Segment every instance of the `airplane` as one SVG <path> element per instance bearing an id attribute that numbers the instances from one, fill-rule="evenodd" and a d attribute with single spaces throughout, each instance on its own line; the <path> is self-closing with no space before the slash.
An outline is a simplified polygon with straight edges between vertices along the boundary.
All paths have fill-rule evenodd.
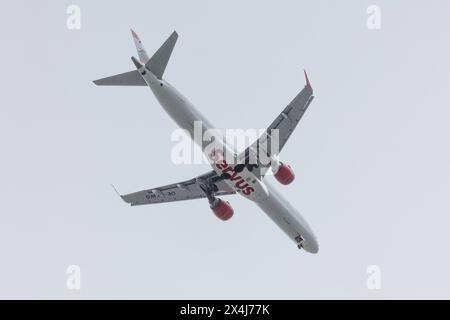
<path id="1" fill-rule="evenodd" d="M 282 111 L 279 115 L 256 141 L 242 152 L 238 154 L 228 144 L 217 139 L 212 150 L 205 143 L 194 140 L 209 160 L 213 170 L 188 180 L 164 186 L 121 195 L 116 191 L 123 200 L 132 206 L 205 198 L 208 200 L 211 209 L 218 218 L 225 221 L 233 216 L 234 210 L 228 201 L 223 200 L 219 196 L 238 194 L 252 201 L 270 217 L 299 248 L 311 253 L 317 253 L 319 249 L 317 240 L 311 228 L 302 216 L 272 185 L 265 176 L 270 169 L 276 180 L 283 185 L 289 184 L 296 178 L 292 168 L 279 160 L 279 154 L 275 154 L 267 145 L 275 129 L 278 136 L 278 153 L 281 151 L 313 99 L 313 90 L 305 70 L 306 85 Z M 203 130 L 215 129 L 189 101 L 164 79 L 163 75 L 178 37 L 176 30 L 171 34 L 153 56 L 149 57 L 138 35 L 132 29 L 131 31 L 139 59 L 135 57 L 130 58 L 137 69 L 97 80 L 93 82 L 99 86 L 148 86 L 164 109 L 173 120 L 193 138 L 194 134 L 194 122 L 200 122 Z M 260 160 L 261 151 L 271 159 L 269 163 Z M 233 153 L 233 162 L 224 157 L 224 153 Z M 250 154 L 256 159 L 255 163 L 248 162 Z"/>

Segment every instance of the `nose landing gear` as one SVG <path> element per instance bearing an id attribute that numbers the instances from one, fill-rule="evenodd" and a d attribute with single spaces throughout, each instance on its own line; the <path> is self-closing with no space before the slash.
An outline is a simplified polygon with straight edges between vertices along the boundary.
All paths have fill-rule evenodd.
<path id="1" fill-rule="evenodd" d="M 296 237 L 295 240 L 296 240 L 298 249 L 301 249 L 299 250 L 303 249 L 303 245 L 304 241 L 303 237 L 301 237 L 300 235 Z"/>

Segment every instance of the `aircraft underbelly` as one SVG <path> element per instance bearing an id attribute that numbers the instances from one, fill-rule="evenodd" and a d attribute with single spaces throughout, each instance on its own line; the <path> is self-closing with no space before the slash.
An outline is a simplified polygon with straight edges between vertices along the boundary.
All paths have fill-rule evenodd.
<path id="1" fill-rule="evenodd" d="M 211 124 L 190 102 L 168 83 L 164 81 L 162 86 L 154 85 L 150 86 L 155 95 L 162 106 L 169 115 L 177 124 L 181 128 L 187 130 L 192 138 L 194 137 L 194 125 L 195 121 L 198 121 L 202 129 L 201 133 L 202 133 L 213 128 Z"/>
<path id="2" fill-rule="evenodd" d="M 256 203 L 291 239 L 298 244 L 302 238 L 303 240 L 302 246 L 305 250 L 312 253 L 318 252 L 318 243 L 311 228 L 306 221 L 294 207 L 273 187 L 265 180 L 265 184 L 269 194 L 268 199 Z"/>
<path id="3" fill-rule="evenodd" d="M 213 127 L 206 118 L 201 115 L 189 101 L 168 84 L 164 83 L 162 87 L 151 87 L 160 103 L 173 120 L 182 128 L 188 131 L 191 137 L 194 138 L 194 122 L 197 121 L 201 122 L 202 129 L 201 134 L 208 130 L 213 129 Z M 223 181 L 243 196 L 253 201 L 260 201 L 267 197 L 267 192 L 263 183 L 257 179 L 252 173 L 245 169 L 241 172 L 233 177 L 233 180 L 226 179 Z M 217 147 L 223 150 L 227 149 L 232 152 L 230 147 L 217 142 Z M 202 150 L 204 151 L 210 141 L 200 141 Z M 212 164 L 213 169 L 221 176 L 222 172 L 215 164 Z M 199 141 L 193 140 L 198 144 Z"/>
<path id="4" fill-rule="evenodd" d="M 255 179 L 254 175 L 246 169 L 240 173 L 240 179 L 235 181 L 225 180 L 228 185 L 234 189 L 241 195 L 255 202 L 294 242 L 299 243 L 299 239 L 303 239 L 303 248 L 310 252 L 317 252 L 319 247 L 312 231 L 307 223 L 294 207 L 291 206 L 275 189 L 265 182 L 257 180 L 255 184 L 249 181 Z M 201 121 L 202 129 L 202 133 L 214 127 L 195 108 L 192 104 L 165 81 L 161 81 L 162 86 L 157 83 L 153 82 L 150 86 L 158 100 L 170 117 L 177 123 L 179 127 L 188 131 L 192 138 L 194 137 L 194 121 Z M 252 193 L 246 194 L 242 191 L 249 190 L 241 187 L 246 183 L 250 183 L 254 189 Z M 212 165 L 218 174 L 222 173 L 220 169 L 213 163 Z M 201 146 L 203 151 L 205 147 L 204 141 Z"/>

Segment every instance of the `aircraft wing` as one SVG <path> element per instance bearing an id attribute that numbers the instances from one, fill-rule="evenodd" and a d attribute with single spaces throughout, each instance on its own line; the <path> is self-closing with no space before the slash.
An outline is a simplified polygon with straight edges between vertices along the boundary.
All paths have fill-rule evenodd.
<path id="1" fill-rule="evenodd" d="M 292 133 L 298 124 L 309 105 L 313 99 L 313 91 L 307 75 L 305 71 L 306 85 L 302 90 L 284 109 L 261 136 L 248 148 L 238 156 L 238 159 L 246 163 L 255 163 L 259 166 L 254 171 L 255 175 L 264 176 L 267 171 L 270 167 L 270 158 L 275 155 L 271 153 L 277 150 L 272 150 L 271 141 L 272 134 L 274 134 L 274 138 L 276 138 L 276 134 L 271 130 L 278 130 L 278 154 L 283 148 Z M 260 159 L 260 155 L 264 155 L 265 159 Z M 250 158 L 252 161 L 248 162 Z"/>
<path id="2" fill-rule="evenodd" d="M 235 191 L 218 177 L 215 171 L 210 171 L 210 172 L 189 180 L 160 187 L 140 191 L 124 195 L 120 195 L 123 200 L 133 206 L 178 201 L 203 198 L 206 198 L 206 195 L 202 189 L 201 186 L 207 183 L 211 183 L 217 187 L 214 187 L 216 196 L 235 194 Z"/>

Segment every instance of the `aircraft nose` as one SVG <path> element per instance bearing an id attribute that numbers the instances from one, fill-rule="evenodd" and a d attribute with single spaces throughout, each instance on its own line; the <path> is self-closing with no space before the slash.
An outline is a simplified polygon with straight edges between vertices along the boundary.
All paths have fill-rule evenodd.
<path id="1" fill-rule="evenodd" d="M 317 240 L 313 238 L 314 239 L 309 239 L 302 244 L 303 249 L 308 252 L 314 254 L 318 253 L 319 249 L 319 246 Z"/>

